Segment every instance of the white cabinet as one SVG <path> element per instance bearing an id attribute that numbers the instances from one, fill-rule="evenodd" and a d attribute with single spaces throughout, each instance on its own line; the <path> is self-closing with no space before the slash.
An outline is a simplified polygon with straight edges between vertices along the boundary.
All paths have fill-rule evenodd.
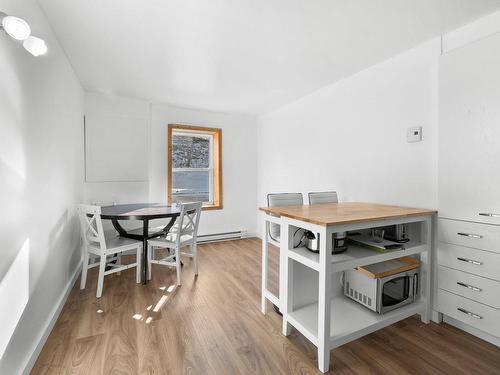
<path id="1" fill-rule="evenodd" d="M 438 280 L 435 309 L 440 312 L 460 322 L 466 330 L 471 327 L 493 336 L 500 337 L 500 262 L 500 33 L 446 53 L 440 58 L 439 87 L 439 205 Z"/>
<path id="2" fill-rule="evenodd" d="M 441 217 L 496 224 L 500 225 L 500 50 L 500 33 L 457 49 L 443 55 L 440 60 L 439 83 L 439 211 Z M 498 214 L 498 216 L 485 216 L 480 214 Z"/>

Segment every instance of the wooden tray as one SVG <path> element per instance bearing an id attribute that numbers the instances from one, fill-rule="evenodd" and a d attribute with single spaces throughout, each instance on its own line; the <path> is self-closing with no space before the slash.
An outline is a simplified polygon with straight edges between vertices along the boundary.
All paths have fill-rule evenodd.
<path id="1" fill-rule="evenodd" d="M 420 267 L 420 261 L 414 258 L 410 257 L 404 257 L 395 259 L 373 264 L 356 268 L 357 271 L 362 273 L 366 275 L 371 278 L 381 278 L 389 276 L 406 271 Z"/>

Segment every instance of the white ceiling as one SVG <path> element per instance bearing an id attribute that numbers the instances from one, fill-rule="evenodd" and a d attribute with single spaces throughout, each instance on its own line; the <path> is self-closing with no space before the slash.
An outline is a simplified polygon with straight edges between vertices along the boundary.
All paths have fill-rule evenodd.
<path id="1" fill-rule="evenodd" d="M 500 0 L 39 0 L 71 63 L 86 89 L 140 98 L 183 106 L 230 112 L 263 113 L 354 73 L 433 37 L 462 25 L 500 8 Z"/>

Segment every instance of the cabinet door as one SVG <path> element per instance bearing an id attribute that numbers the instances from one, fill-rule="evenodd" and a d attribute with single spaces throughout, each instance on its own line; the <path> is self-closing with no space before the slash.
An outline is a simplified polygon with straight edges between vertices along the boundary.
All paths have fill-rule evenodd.
<path id="1" fill-rule="evenodd" d="M 444 290 L 439 289 L 437 295 L 437 307 L 439 311 L 451 317 L 490 334 L 497 337 L 500 337 L 500 326 L 498 322 L 500 318 L 500 310 L 491 307 L 451 293 Z"/>
<path id="2" fill-rule="evenodd" d="M 449 52 L 440 57 L 439 106 L 439 209 L 441 217 L 451 218 L 496 224 L 500 224 L 500 35 L 494 35 Z"/>
<path id="3" fill-rule="evenodd" d="M 500 226 L 475 223 L 458 220 L 439 219 L 438 228 L 438 236 L 440 242 L 474 248 L 494 252 L 500 254 Z"/>

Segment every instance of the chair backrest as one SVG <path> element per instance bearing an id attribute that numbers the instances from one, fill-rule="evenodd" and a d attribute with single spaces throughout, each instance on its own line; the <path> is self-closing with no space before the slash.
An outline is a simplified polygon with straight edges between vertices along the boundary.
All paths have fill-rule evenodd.
<path id="1" fill-rule="evenodd" d="M 337 192 L 333 191 L 329 191 L 331 192 L 309 192 L 308 194 L 309 200 L 309 204 L 312 205 L 316 204 L 333 203 L 338 203 L 338 197 Z"/>
<path id="2" fill-rule="evenodd" d="M 272 207 L 294 205 L 303 205 L 303 198 L 302 193 L 273 193 L 267 195 L 267 199 L 268 207 Z M 269 236 L 275 241 L 279 242 L 280 236 L 280 225 L 274 223 L 270 223 L 269 228 Z"/>
<path id="3" fill-rule="evenodd" d="M 78 210 L 80 221 L 83 241 L 85 246 L 91 245 L 99 248 L 104 251 L 106 247 L 104 232 L 102 224 L 101 215 L 101 206 L 96 206 L 81 204 L 78 206 Z"/>
<path id="4" fill-rule="evenodd" d="M 178 219 L 178 225 L 175 231 L 172 232 L 176 234 L 176 241 L 179 245 L 182 237 L 186 238 L 186 236 L 192 237 L 195 243 L 197 239 L 198 228 L 201 214 L 202 202 L 194 202 L 190 203 L 181 203 L 181 211 L 180 215 Z"/>

